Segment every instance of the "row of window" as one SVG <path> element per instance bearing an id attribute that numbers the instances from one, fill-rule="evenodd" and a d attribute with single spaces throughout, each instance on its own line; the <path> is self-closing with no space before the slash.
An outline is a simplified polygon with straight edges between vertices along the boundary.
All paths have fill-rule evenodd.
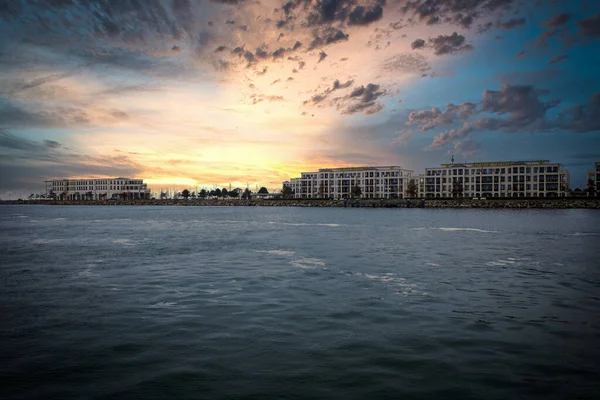
<path id="1" fill-rule="evenodd" d="M 402 171 L 388 171 L 384 172 L 370 171 L 368 172 L 342 173 L 321 173 L 321 177 L 317 174 L 312 174 L 302 173 L 301 175 L 302 179 L 319 179 L 341 178 L 374 177 L 398 177 L 403 176 Z"/>
<path id="2" fill-rule="evenodd" d="M 499 184 L 465 185 L 462 192 L 479 191 L 504 191 L 508 190 L 517 191 L 531 190 L 538 191 L 554 191 L 559 190 L 559 185 L 556 183 L 550 183 L 546 184 L 511 184 L 513 185 Z M 452 191 L 452 186 L 448 185 L 426 185 L 426 192 L 447 192 Z"/>
<path id="3" fill-rule="evenodd" d="M 488 174 L 504 174 L 509 173 L 515 174 L 532 173 L 551 173 L 560 171 L 558 166 L 549 166 L 545 167 L 518 167 L 478 169 L 426 169 L 426 176 L 445 175 L 463 175 L 463 170 L 465 175 Z"/>

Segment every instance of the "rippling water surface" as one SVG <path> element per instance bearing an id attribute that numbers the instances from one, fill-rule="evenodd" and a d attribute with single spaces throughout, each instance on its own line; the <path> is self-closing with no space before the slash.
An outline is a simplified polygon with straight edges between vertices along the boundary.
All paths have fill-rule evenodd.
<path id="1" fill-rule="evenodd" d="M 0 398 L 278 398 L 412 398 L 417 399 L 522 398 L 600 398 L 600 212 L 592 210 L 485 210 L 152 207 L 0 206 Z"/>

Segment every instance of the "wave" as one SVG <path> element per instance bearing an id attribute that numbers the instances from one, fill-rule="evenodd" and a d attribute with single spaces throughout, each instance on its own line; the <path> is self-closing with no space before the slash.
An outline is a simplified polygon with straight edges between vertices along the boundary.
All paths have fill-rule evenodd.
<path id="1" fill-rule="evenodd" d="M 50 244 L 60 242 L 64 240 L 62 239 L 47 239 L 41 238 L 39 239 L 35 239 L 30 243 L 35 244 Z"/>
<path id="2" fill-rule="evenodd" d="M 149 308 L 159 309 L 166 308 L 170 308 L 178 305 L 174 302 L 168 302 L 162 301 L 164 302 L 159 302 L 149 306 Z"/>
<path id="3" fill-rule="evenodd" d="M 294 251 L 278 250 L 256 250 L 256 252 L 260 253 L 264 253 L 277 255 L 286 256 L 291 256 L 295 254 L 295 252 Z"/>
<path id="4" fill-rule="evenodd" d="M 335 227 L 340 227 L 345 225 L 334 223 L 296 223 L 280 222 L 268 221 L 267 224 L 275 225 L 276 224 L 284 225 L 297 226 L 316 226 Z"/>
<path id="5" fill-rule="evenodd" d="M 418 284 L 408 283 L 405 278 L 399 277 L 395 273 L 375 274 L 371 274 L 356 272 L 358 273 L 352 273 L 352 275 L 363 278 L 382 284 L 397 288 L 396 294 L 400 294 L 405 296 L 412 295 L 427 295 L 417 290 Z"/>
<path id="6" fill-rule="evenodd" d="M 600 232 L 573 232 L 575 233 L 564 234 L 567 236 L 600 236 Z"/>
<path id="7" fill-rule="evenodd" d="M 137 244 L 133 242 L 132 243 L 131 239 L 122 238 L 118 238 L 118 239 L 111 240 L 113 244 L 118 244 L 126 246 L 134 246 Z"/>
<path id="8" fill-rule="evenodd" d="M 290 261 L 290 263 L 292 266 L 304 269 L 314 269 L 318 267 L 325 267 L 326 265 L 322 260 L 314 258 L 310 258 L 300 257 L 300 258 Z"/>
<path id="9" fill-rule="evenodd" d="M 461 228 L 445 227 L 441 227 L 439 228 L 433 228 L 443 231 L 451 231 L 449 232 L 456 231 L 469 231 L 485 233 L 498 233 L 498 231 L 485 230 L 481 229 L 471 228 Z"/>

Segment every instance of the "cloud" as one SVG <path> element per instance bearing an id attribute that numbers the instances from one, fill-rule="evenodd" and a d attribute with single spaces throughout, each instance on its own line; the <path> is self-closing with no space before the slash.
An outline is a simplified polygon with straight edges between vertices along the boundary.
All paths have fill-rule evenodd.
<path id="1" fill-rule="evenodd" d="M 425 40 L 421 39 L 417 39 L 411 43 L 411 47 L 412 49 L 416 49 L 423 48 L 424 47 L 426 43 Z"/>
<path id="2" fill-rule="evenodd" d="M 434 54 L 438 55 L 442 55 L 456 53 L 458 52 L 471 50 L 474 48 L 469 44 L 465 44 L 465 37 L 456 33 L 458 32 L 454 32 L 450 35 L 439 35 L 436 37 L 429 39 L 429 44 L 433 46 L 434 50 Z"/>
<path id="3" fill-rule="evenodd" d="M 540 99 L 540 97 L 547 95 L 549 91 L 538 89 L 529 85 L 503 85 L 499 91 L 489 90 L 484 91 L 483 98 L 481 102 L 481 111 L 496 114 L 500 116 L 505 115 L 508 117 L 498 120 L 498 128 L 507 131 L 515 132 L 522 131 L 537 131 L 548 128 L 545 118 L 547 110 L 557 105 L 560 101 L 556 99 L 546 102 Z"/>
<path id="4" fill-rule="evenodd" d="M 308 12 L 306 18 L 306 23 L 308 26 L 321 25 L 329 25 L 335 22 L 351 25 L 368 25 L 381 19 L 383 15 L 383 6 L 386 0 L 366 0 L 360 5 L 355 5 L 355 1 L 351 0 L 320 0 L 311 4 L 312 8 Z M 285 17 L 283 26 L 287 24 L 294 18 L 291 14 L 291 10 L 297 8 L 287 3 L 282 8 Z M 311 2 L 304 2 L 304 8 Z"/>
<path id="5" fill-rule="evenodd" d="M 62 146 L 59 142 L 51 140 L 44 140 L 43 144 L 47 147 L 55 149 L 57 148 L 61 148 Z"/>
<path id="6" fill-rule="evenodd" d="M 548 64 L 554 64 L 560 61 L 568 58 L 568 55 L 558 55 L 560 56 L 555 56 L 553 59 L 548 62 Z"/>
<path id="7" fill-rule="evenodd" d="M 249 99 L 252 99 L 252 105 L 257 104 L 263 101 L 272 102 L 284 101 L 284 100 L 283 96 L 277 95 L 252 94 Z"/>
<path id="8" fill-rule="evenodd" d="M 440 133 L 434 137 L 432 144 L 424 149 L 428 151 L 440 149 L 445 147 L 449 144 L 465 138 L 472 132 L 473 128 L 469 123 L 464 123 L 462 127 L 458 129 L 453 129 L 446 131 Z"/>
<path id="9" fill-rule="evenodd" d="M 521 26 L 526 24 L 526 19 L 524 18 L 513 18 L 503 22 L 499 20 L 495 22 L 495 27 L 497 28 L 501 28 L 506 30 L 515 28 L 516 27 Z"/>
<path id="10" fill-rule="evenodd" d="M 0 170 L 4 173 L 0 174 L 0 188 L 12 189 L 42 190 L 44 179 L 78 176 L 137 176 L 143 169 L 125 155 L 107 155 L 99 156 L 67 149 L 58 142 L 48 139 L 41 142 L 26 139 L 12 134 L 6 131 L 0 130 Z"/>
<path id="11" fill-rule="evenodd" d="M 567 109 L 558 116 L 558 125 L 565 129 L 578 133 L 600 132 L 600 92 L 597 92 L 591 95 L 589 103 L 577 105 Z"/>
<path id="12" fill-rule="evenodd" d="M 171 51 L 177 53 L 181 52 L 181 48 L 180 46 L 174 45 L 173 47 L 172 45 Z"/>
<path id="13" fill-rule="evenodd" d="M 565 24 L 570 20 L 571 16 L 570 14 L 566 13 L 562 13 L 555 15 L 544 22 L 544 25 L 548 27 L 555 28 L 561 26 Z"/>
<path id="14" fill-rule="evenodd" d="M 406 74 L 414 74 L 428 70 L 430 68 L 424 56 L 418 54 L 406 53 L 402 53 L 390 57 L 382 61 L 381 66 L 385 71 Z"/>
<path id="15" fill-rule="evenodd" d="M 466 139 L 464 140 L 460 140 L 454 143 L 454 150 L 459 153 L 466 156 L 474 156 L 481 148 L 480 144 L 470 139 Z"/>
<path id="16" fill-rule="evenodd" d="M 383 14 L 383 10 L 382 6 L 378 4 L 372 8 L 368 9 L 362 6 L 356 6 L 350 13 L 348 17 L 348 25 L 367 25 L 378 20 L 382 18 Z"/>
<path id="17" fill-rule="evenodd" d="M 580 28 L 581 35 L 588 38 L 600 38 L 600 12 L 586 19 L 578 21 L 578 24 Z"/>
<path id="18" fill-rule="evenodd" d="M 376 101 L 379 97 L 386 95 L 386 90 L 381 90 L 380 85 L 370 83 L 366 86 L 361 86 L 356 88 L 349 94 L 340 99 L 333 99 L 338 103 L 337 107 L 341 112 L 343 114 L 352 114 L 361 112 L 367 115 L 375 114 L 385 108 L 383 104 Z"/>
<path id="19" fill-rule="evenodd" d="M 416 125 L 423 131 L 427 131 L 433 129 L 439 125 L 445 125 L 453 123 L 456 119 L 467 120 L 478 113 L 477 104 L 469 102 L 466 102 L 458 105 L 451 103 L 447 104 L 446 108 L 443 112 L 441 109 L 436 107 L 430 110 L 413 111 L 409 115 L 406 125 Z"/>
<path id="20" fill-rule="evenodd" d="M 319 58 L 317 62 L 318 63 L 319 63 L 324 60 L 327 56 L 327 55 L 328 54 L 323 51 L 322 50 L 319 54 Z"/>
<path id="21" fill-rule="evenodd" d="M 320 31 L 315 31 L 313 34 L 313 39 L 309 46 L 308 50 L 310 50 L 325 46 L 339 42 L 348 40 L 349 36 L 339 29 L 331 27 L 326 27 Z"/>
<path id="22" fill-rule="evenodd" d="M 309 99 L 304 101 L 303 104 L 307 105 L 308 104 L 316 105 L 322 102 L 333 92 L 341 89 L 345 89 L 351 86 L 354 82 L 353 80 L 349 80 L 342 84 L 339 80 L 335 80 L 331 87 L 327 88 L 324 92 L 316 94 Z"/>
<path id="23" fill-rule="evenodd" d="M 593 94 L 588 104 L 579 105 L 559 112 L 556 121 L 549 120 L 547 111 L 560 105 L 560 100 L 556 99 L 544 100 L 549 94 L 548 90 L 539 89 L 531 85 L 517 85 L 505 84 L 498 90 L 485 90 L 481 100 L 477 103 L 466 102 L 458 105 L 450 103 L 443 109 L 435 107 L 431 109 L 413 111 L 408 115 L 405 125 L 414 125 L 424 132 L 440 126 L 449 125 L 462 120 L 462 127 L 449 129 L 439 133 L 435 136 L 432 143 L 426 150 L 435 150 L 464 139 L 475 131 L 499 131 L 507 133 L 532 132 L 546 132 L 557 129 L 575 132 L 592 132 L 600 129 L 600 92 Z M 401 142 L 405 142 L 412 136 L 412 132 L 403 136 Z"/>
<path id="24" fill-rule="evenodd" d="M 507 9 L 516 1 L 510 0 L 415 0 L 408 1 L 399 9 L 402 13 L 411 15 L 420 21 L 430 21 L 440 19 L 447 23 L 458 25 L 464 28 L 468 29 L 478 17 L 487 15 L 501 9 Z"/>
<path id="25" fill-rule="evenodd" d="M 522 50 L 518 52 L 515 57 L 518 58 L 522 58 L 527 52 L 524 50 Z"/>

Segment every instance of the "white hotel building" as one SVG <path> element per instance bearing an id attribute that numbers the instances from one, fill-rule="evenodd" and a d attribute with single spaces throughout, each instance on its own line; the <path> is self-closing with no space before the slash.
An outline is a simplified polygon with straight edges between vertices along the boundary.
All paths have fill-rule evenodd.
<path id="1" fill-rule="evenodd" d="M 591 183 L 594 187 L 596 196 L 600 195 L 600 162 L 596 162 L 595 164 L 594 162 L 594 168 L 592 171 L 588 171 L 587 176 L 588 182 L 586 182 L 586 186 Z"/>
<path id="2" fill-rule="evenodd" d="M 302 172 L 300 178 L 293 178 L 284 184 L 294 189 L 294 198 L 332 198 L 336 199 L 352 197 L 352 188 L 356 186 L 361 188 L 361 198 L 402 198 L 407 197 L 407 184 L 413 177 L 413 171 L 403 169 L 398 166 L 382 166 L 378 167 L 320 168 L 318 172 Z"/>
<path id="3" fill-rule="evenodd" d="M 460 164 L 444 164 L 439 168 L 426 168 L 425 179 L 425 197 L 557 197 L 567 196 L 569 191 L 569 172 L 564 170 L 562 164 L 542 160 L 540 161 L 524 161 L 484 162 Z"/>
<path id="4" fill-rule="evenodd" d="M 103 179 L 69 179 L 51 180 L 45 181 L 47 195 L 51 192 L 60 200 L 105 200 L 113 198 L 124 199 L 146 199 L 150 198 L 150 191 L 142 179 L 119 178 Z"/>

